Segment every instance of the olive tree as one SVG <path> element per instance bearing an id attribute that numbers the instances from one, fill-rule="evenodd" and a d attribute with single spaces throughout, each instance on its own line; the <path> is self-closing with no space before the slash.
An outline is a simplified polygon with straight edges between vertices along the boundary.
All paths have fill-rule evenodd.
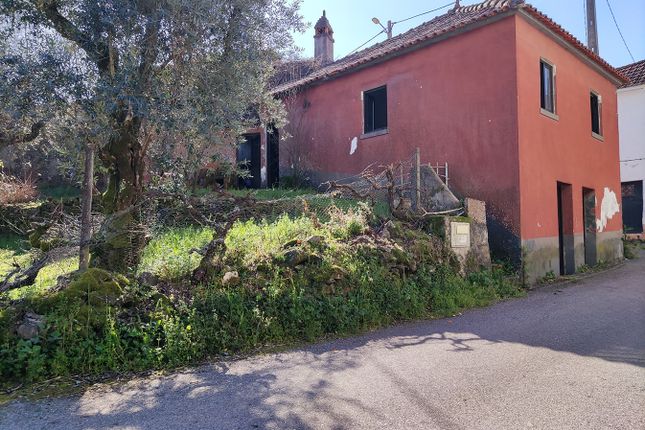
<path id="1" fill-rule="evenodd" d="M 293 46 L 292 32 L 303 27 L 296 0 L 1 0 L 0 12 L 3 41 L 0 73 L 7 77 L 0 88 L 7 101 L 0 116 L 0 138 L 7 144 L 33 139 L 54 118 L 78 119 L 79 139 L 90 136 L 97 145 L 97 156 L 108 172 L 108 187 L 101 200 L 107 216 L 92 251 L 92 264 L 123 272 L 137 264 L 144 239 L 138 208 L 144 194 L 147 179 L 146 160 L 150 148 L 157 143 L 156 137 L 174 134 L 210 144 L 235 143 L 241 131 L 259 121 L 282 121 L 283 115 L 280 104 L 266 93 L 266 85 L 271 74 L 273 62 Z"/>

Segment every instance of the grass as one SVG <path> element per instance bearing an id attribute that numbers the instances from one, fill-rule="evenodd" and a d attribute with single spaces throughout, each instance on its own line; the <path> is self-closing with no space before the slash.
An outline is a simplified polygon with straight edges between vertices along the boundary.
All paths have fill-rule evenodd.
<path id="1" fill-rule="evenodd" d="M 313 189 L 295 189 L 273 188 L 269 188 L 267 189 L 257 189 L 253 190 L 243 189 L 232 189 L 227 191 L 231 194 L 238 197 L 243 197 L 249 194 L 253 197 L 259 200 L 273 200 L 306 196 L 317 194 L 317 191 Z"/>
<path id="2" fill-rule="evenodd" d="M 40 195 L 46 198 L 51 198 L 55 200 L 63 200 L 75 198 L 80 196 L 80 188 L 68 185 L 61 185 L 59 186 L 47 186 L 39 187 L 39 191 Z"/>
<path id="3" fill-rule="evenodd" d="M 31 261 L 32 256 L 29 250 L 29 244 L 25 239 L 17 235 L 0 235 L 0 277 L 4 277 L 12 268 L 14 262 L 24 267 L 27 264 Z"/>
<path id="4" fill-rule="evenodd" d="M 292 240 L 303 240 L 312 235 L 326 233 L 322 228 L 317 228 L 310 218 L 304 217 L 292 219 L 285 215 L 271 223 L 264 221 L 257 222 L 252 220 L 244 222 L 237 222 L 230 230 L 225 241 L 229 255 L 239 256 L 244 265 L 251 265 L 270 258 L 278 254 L 284 244 Z"/>
<path id="5" fill-rule="evenodd" d="M 49 289 L 57 284 L 58 277 L 71 273 L 78 270 L 78 256 L 70 256 L 50 263 L 41 269 L 33 285 L 13 290 L 5 293 L 10 300 L 15 300 L 29 298 L 33 298 L 43 294 Z"/>
<path id="6" fill-rule="evenodd" d="M 15 300 L 39 295 L 55 285 L 59 276 L 70 273 L 78 269 L 78 258 L 74 256 L 62 258 L 52 262 L 41 269 L 33 285 L 10 291 L 4 293 L 0 296 L 11 300 Z M 25 268 L 34 260 L 34 255 L 25 239 L 17 235 L 0 235 L 0 277 L 4 277 L 12 268 L 14 262 Z"/>
<path id="7" fill-rule="evenodd" d="M 194 227 L 172 228 L 161 232 L 154 237 L 144 250 L 141 263 L 138 270 L 139 273 L 150 272 L 162 280 L 171 281 L 179 280 L 187 275 L 198 266 L 201 256 L 196 253 L 191 253 L 191 249 L 199 249 L 212 240 L 213 233 L 211 229 Z"/>

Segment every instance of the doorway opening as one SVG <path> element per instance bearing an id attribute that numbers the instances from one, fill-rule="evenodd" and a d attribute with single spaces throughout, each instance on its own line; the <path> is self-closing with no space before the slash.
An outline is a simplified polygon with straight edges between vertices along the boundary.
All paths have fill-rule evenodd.
<path id="1" fill-rule="evenodd" d="M 644 206 L 643 201 L 643 180 L 637 181 L 625 182 L 621 184 L 623 211 L 622 210 L 624 230 L 626 234 L 638 234 L 643 233 L 643 219 L 645 219 L 643 211 Z"/>
<path id="2" fill-rule="evenodd" d="M 237 163 L 243 173 L 239 176 L 238 185 L 242 188 L 261 188 L 261 138 L 259 133 L 244 135 L 245 141 L 238 146 L 237 151 Z"/>
<path id="3" fill-rule="evenodd" d="M 585 264 L 588 266 L 595 266 L 597 262 L 596 233 L 596 201 L 595 190 L 586 188 L 582 188 L 583 212 L 584 240 Z"/>
<path id="4" fill-rule="evenodd" d="M 571 184 L 557 182 L 558 221 L 559 245 L 559 255 L 560 275 L 567 275 L 575 273 L 574 237 L 573 230 L 573 201 L 572 188 Z"/>
<path id="5" fill-rule="evenodd" d="M 267 184 L 270 189 L 279 185 L 279 178 L 280 174 L 279 169 L 279 131 L 275 127 L 271 126 L 267 128 Z"/>

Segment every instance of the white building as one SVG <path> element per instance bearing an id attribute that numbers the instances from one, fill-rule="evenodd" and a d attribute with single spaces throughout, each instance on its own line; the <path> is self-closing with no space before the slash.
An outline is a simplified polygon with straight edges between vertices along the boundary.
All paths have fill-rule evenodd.
<path id="1" fill-rule="evenodd" d="M 645 213 L 643 206 L 645 189 L 643 185 L 645 181 L 645 60 L 619 68 L 619 70 L 629 78 L 631 82 L 618 90 L 618 103 L 619 125 L 621 172 L 623 213 L 623 222 L 626 233 L 638 235 L 644 239 Z"/>

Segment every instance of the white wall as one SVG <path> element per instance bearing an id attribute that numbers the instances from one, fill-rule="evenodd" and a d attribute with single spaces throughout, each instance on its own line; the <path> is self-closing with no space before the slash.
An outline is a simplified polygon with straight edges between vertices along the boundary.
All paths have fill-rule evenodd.
<path id="1" fill-rule="evenodd" d="M 621 173 L 621 182 L 625 182 L 641 180 L 645 181 L 645 85 L 639 85 L 618 90 L 618 104 L 619 126 Z M 643 225 L 645 225 L 645 212 L 643 215 Z"/>

